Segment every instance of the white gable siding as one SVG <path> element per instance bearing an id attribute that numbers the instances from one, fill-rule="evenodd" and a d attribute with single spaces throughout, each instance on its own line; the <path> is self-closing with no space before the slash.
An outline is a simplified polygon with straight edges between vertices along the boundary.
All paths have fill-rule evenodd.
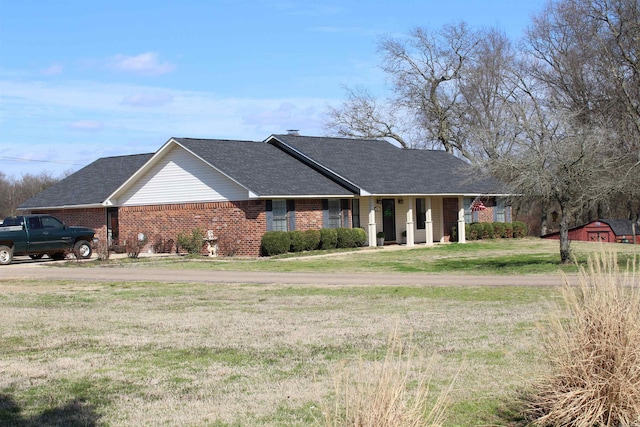
<path id="1" fill-rule="evenodd" d="M 176 146 L 164 156 L 149 170 L 134 183 L 118 200 L 118 204 L 122 206 L 195 202 L 213 201 L 248 200 L 248 190 L 237 184 L 182 148 Z"/>

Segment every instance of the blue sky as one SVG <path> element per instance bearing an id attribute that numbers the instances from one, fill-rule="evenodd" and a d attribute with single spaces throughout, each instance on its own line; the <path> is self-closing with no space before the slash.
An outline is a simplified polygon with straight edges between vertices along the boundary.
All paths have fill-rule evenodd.
<path id="1" fill-rule="evenodd" d="M 496 27 L 506 32 L 514 41 L 521 37 L 531 18 L 546 3 L 542 0 L 377 0 L 367 1 L 345 0 L 300 1 L 286 0 L 154 0 L 0 0 L 0 171 L 15 178 L 27 173 L 74 171 L 100 157 L 153 152 L 172 136 L 232 139 L 263 140 L 272 134 L 298 128 L 304 135 L 323 135 L 323 116 L 328 105 L 339 105 L 344 98 L 344 86 L 364 86 L 381 95 L 385 90 L 385 76 L 380 70 L 377 43 L 381 36 L 401 37 L 417 25 L 432 28 L 463 20 L 475 28 Z"/>

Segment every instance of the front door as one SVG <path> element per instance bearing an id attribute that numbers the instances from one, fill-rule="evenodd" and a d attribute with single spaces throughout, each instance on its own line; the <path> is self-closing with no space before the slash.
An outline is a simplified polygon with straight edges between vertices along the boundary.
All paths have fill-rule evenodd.
<path id="1" fill-rule="evenodd" d="M 458 198 L 443 198 L 443 217 L 444 235 L 446 241 L 451 241 L 452 232 L 454 227 L 457 226 L 459 205 L 458 207 Z"/>
<path id="2" fill-rule="evenodd" d="M 395 207 L 395 199 L 382 199 L 383 232 L 385 233 L 385 241 L 395 241 L 396 239 Z"/>
<path id="3" fill-rule="evenodd" d="M 119 232 L 118 211 L 118 207 L 107 208 L 107 239 L 109 247 L 119 244 Z"/>

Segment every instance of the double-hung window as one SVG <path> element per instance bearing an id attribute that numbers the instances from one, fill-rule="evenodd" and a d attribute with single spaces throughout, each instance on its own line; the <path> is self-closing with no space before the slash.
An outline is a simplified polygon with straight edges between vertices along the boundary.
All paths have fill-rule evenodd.
<path id="1" fill-rule="evenodd" d="M 275 199 L 266 201 L 266 211 L 267 231 L 290 231 L 295 230 L 295 200 Z"/>

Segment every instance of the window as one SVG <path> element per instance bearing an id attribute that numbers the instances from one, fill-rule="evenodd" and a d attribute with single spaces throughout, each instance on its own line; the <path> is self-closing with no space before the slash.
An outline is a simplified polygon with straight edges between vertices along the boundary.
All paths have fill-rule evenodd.
<path id="1" fill-rule="evenodd" d="M 359 228 L 361 227 L 360 220 L 360 208 L 359 199 L 353 199 L 352 202 L 352 227 L 355 228 Z"/>
<path id="2" fill-rule="evenodd" d="M 272 231 L 287 231 L 287 215 L 286 200 L 273 200 L 272 203 L 273 218 L 272 219 Z"/>
<path id="3" fill-rule="evenodd" d="M 53 217 L 46 217 L 46 216 L 41 218 L 42 220 L 42 224 L 43 228 L 52 229 L 60 229 L 64 228 L 64 224 L 57 219 Z"/>
<path id="4" fill-rule="evenodd" d="M 340 199 L 328 199 L 328 220 L 326 228 L 337 228 L 341 227 L 341 204 Z"/>
<path id="5" fill-rule="evenodd" d="M 417 229 L 425 229 L 426 213 L 426 207 L 425 198 L 416 198 L 416 225 Z"/>
<path id="6" fill-rule="evenodd" d="M 266 211 L 267 231 L 290 231 L 295 230 L 295 200 L 275 199 L 277 200 L 266 200 Z"/>
<path id="7" fill-rule="evenodd" d="M 473 214 L 471 206 L 473 202 L 472 198 L 465 197 L 464 199 L 463 197 L 464 215 L 464 220 L 466 224 L 469 224 L 473 222 Z"/>
<path id="8" fill-rule="evenodd" d="M 496 199 L 495 203 L 494 212 L 494 222 L 507 222 L 507 217 L 506 213 L 505 200 L 503 199 Z"/>

